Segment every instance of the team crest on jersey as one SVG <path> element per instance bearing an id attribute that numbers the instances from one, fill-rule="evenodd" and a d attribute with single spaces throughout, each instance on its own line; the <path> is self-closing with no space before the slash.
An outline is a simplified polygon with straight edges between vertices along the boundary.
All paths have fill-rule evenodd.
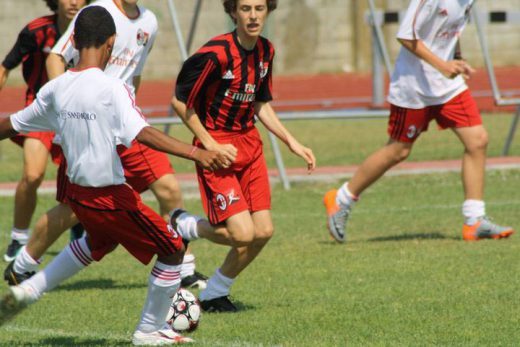
<path id="1" fill-rule="evenodd" d="M 415 125 L 410 125 L 408 129 L 407 134 L 406 134 L 409 139 L 411 139 L 417 136 L 419 132 L 418 131 Z"/>
<path id="2" fill-rule="evenodd" d="M 253 94 L 255 91 L 256 84 L 255 86 L 255 84 L 251 84 L 247 83 L 245 86 L 245 93 L 249 94 Z"/>
<path id="3" fill-rule="evenodd" d="M 218 206 L 220 210 L 225 211 L 227 208 L 227 203 L 226 199 L 224 195 L 219 193 L 219 194 L 216 195 L 216 201 Z"/>
<path id="4" fill-rule="evenodd" d="M 261 62 L 259 63 L 260 73 L 260 78 L 262 78 L 262 79 L 267 75 L 269 67 L 269 63 L 267 62 Z"/>
<path id="5" fill-rule="evenodd" d="M 140 46 L 146 46 L 146 45 L 148 42 L 149 38 L 149 34 L 145 32 L 141 29 L 139 29 L 137 33 L 137 44 Z"/>

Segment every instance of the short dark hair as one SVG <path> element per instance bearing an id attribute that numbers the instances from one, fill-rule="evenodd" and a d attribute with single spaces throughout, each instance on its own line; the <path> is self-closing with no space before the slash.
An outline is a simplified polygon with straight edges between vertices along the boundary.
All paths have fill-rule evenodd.
<path id="1" fill-rule="evenodd" d="M 233 20 L 235 23 L 235 19 L 231 16 L 231 13 L 235 12 L 237 9 L 238 1 L 240 0 L 222 0 L 222 1 L 225 11 Z M 266 0 L 268 11 L 269 12 L 270 12 L 274 11 L 277 7 L 278 0 Z"/>
<path id="2" fill-rule="evenodd" d="M 47 6 L 51 11 L 56 12 L 57 12 L 58 8 L 58 0 L 44 0 Z M 87 0 L 86 3 L 87 4 L 88 4 L 92 1 L 91 0 Z"/>
<path id="3" fill-rule="evenodd" d="M 80 50 L 80 49 L 93 47 L 98 48 L 104 44 L 108 39 L 116 33 L 115 23 L 109 12 L 104 8 L 100 6 L 89 6 L 80 11 L 75 22 L 74 33 L 74 38 L 76 49 Z"/>

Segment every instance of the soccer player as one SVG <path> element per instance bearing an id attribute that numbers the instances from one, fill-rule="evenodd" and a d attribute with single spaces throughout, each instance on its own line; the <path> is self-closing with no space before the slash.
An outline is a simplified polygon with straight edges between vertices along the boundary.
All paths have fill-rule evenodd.
<path id="1" fill-rule="evenodd" d="M 498 225 L 492 222 L 486 215 L 483 198 L 486 152 L 488 141 L 488 136 L 475 102 L 471 95 L 465 82 L 475 70 L 459 56 L 461 52 L 457 50 L 459 37 L 467 23 L 473 0 L 445 1 L 421 0 L 412 0 L 397 34 L 397 39 L 402 45 L 391 80 L 388 100 L 391 104 L 391 111 L 388 128 L 389 140 L 387 144 L 367 158 L 358 169 L 350 181 L 344 184 L 337 190 L 328 191 L 323 199 L 327 210 L 329 231 L 336 241 L 344 242 L 346 237 L 345 232 L 346 223 L 353 207 L 361 193 L 380 178 L 386 171 L 408 157 L 415 141 L 421 133 L 426 132 L 430 121 L 435 119 L 440 129 L 451 129 L 464 146 L 462 166 L 462 178 L 465 200 L 462 206 L 462 213 L 465 219 L 462 231 L 463 239 L 468 241 L 489 238 L 497 239 L 510 236 L 513 232 L 512 228 Z"/>
<path id="2" fill-rule="evenodd" d="M 191 240 L 201 237 L 232 247 L 222 265 L 209 280 L 207 288 L 200 293 L 201 307 L 207 311 L 237 311 L 236 307 L 229 299 L 230 288 L 236 278 L 257 256 L 270 239 L 274 231 L 270 209 L 271 205 L 270 189 L 260 134 L 254 124 L 256 115 L 263 124 L 289 147 L 291 151 L 305 160 L 311 172 L 315 166 L 315 159 L 311 150 L 301 145 L 281 123 L 270 104 L 272 97 L 272 76 L 274 48 L 266 38 L 260 36 L 268 15 L 277 7 L 277 0 L 223 0 L 224 8 L 236 25 L 236 31 L 213 38 L 185 62 L 177 79 L 176 94 L 171 104 L 195 136 L 194 142 L 197 147 L 214 150 L 224 155 L 231 161 L 237 156 L 230 168 L 213 172 L 197 168 L 199 184 L 203 205 L 210 223 L 177 209 L 172 215 L 171 224 L 177 226 L 184 239 Z"/>
<path id="3" fill-rule="evenodd" d="M 174 344 L 193 341 L 174 332 L 165 322 L 173 296 L 180 284 L 180 266 L 185 248 L 181 238 L 163 218 L 142 202 L 138 193 L 125 183 L 123 169 L 117 149 L 119 143 L 129 148 L 135 139 L 157 150 L 193 160 L 209 171 L 223 167 L 225 158 L 218 153 L 203 150 L 170 137 L 148 125 L 136 105 L 131 89 L 122 81 L 103 72 L 112 54 L 115 39 L 116 27 L 109 12 L 101 6 L 91 6 L 82 10 L 75 21 L 73 42 L 80 52 L 79 65 L 48 83 L 40 90 L 34 103 L 25 109 L 0 122 L 0 139 L 15 135 L 19 132 L 53 130 L 60 136 L 62 149 L 68 164 L 67 175 L 69 182 L 66 192 L 66 199 L 87 231 L 87 236 L 71 243 L 44 269 L 18 286 L 11 287 L 0 303 L 0 324 L 10 319 L 28 305 L 38 300 L 42 295 L 87 266 L 94 260 L 98 261 L 120 244 L 142 264 L 148 264 L 157 253 L 157 258 L 149 278 L 148 292 L 141 318 L 133 335 L 133 344 L 138 345 Z"/>
<path id="4" fill-rule="evenodd" d="M 139 87 L 141 73 L 148 55 L 153 45 L 157 31 L 157 21 L 155 16 L 150 10 L 138 5 L 136 0 L 115 0 L 111 1 L 99 1 L 92 4 L 106 8 L 114 19 L 118 33 L 115 44 L 113 54 L 106 68 L 106 73 L 123 80 L 136 92 Z M 169 211 L 182 206 L 182 198 L 179 185 L 167 156 L 135 141 L 130 148 L 120 147 L 118 151 L 121 157 L 127 181 L 134 189 L 140 193 L 150 188 L 159 202 L 161 215 L 167 220 Z M 61 202 L 64 196 L 62 179 L 65 168 L 63 163 L 58 175 L 58 200 L 60 204 L 50 210 L 37 221 L 32 236 L 15 261 L 6 268 L 3 276 L 11 286 L 32 275 L 38 266 L 39 260 L 56 239 L 69 227 L 78 222 L 69 206 Z M 78 53 L 71 44 L 72 24 L 54 47 L 48 59 L 47 68 L 51 79 L 63 73 L 67 62 L 77 62 Z M 195 271 L 195 256 L 189 252 L 185 255 L 181 274 L 183 287 L 206 287 L 206 277 Z"/>
<path id="5" fill-rule="evenodd" d="M 65 30 L 76 13 L 82 7 L 89 1 L 81 0 L 45 0 L 46 4 L 54 14 L 37 18 L 26 25 L 20 33 L 15 44 L 0 66 L 0 91 L 5 84 L 10 71 L 22 63 L 22 73 L 27 86 L 25 104 L 26 106 L 33 102 L 38 91 L 48 80 L 45 64 L 45 60 L 56 41 Z M 8 262 L 12 261 L 29 238 L 31 220 L 36 206 L 37 196 L 37 190 L 44 178 L 49 153 L 57 164 L 59 159 L 59 149 L 52 142 L 54 134 L 47 132 L 33 132 L 15 137 L 10 139 L 23 148 L 23 174 L 16 188 L 13 222 L 11 233 L 11 240 L 3 259 Z"/>

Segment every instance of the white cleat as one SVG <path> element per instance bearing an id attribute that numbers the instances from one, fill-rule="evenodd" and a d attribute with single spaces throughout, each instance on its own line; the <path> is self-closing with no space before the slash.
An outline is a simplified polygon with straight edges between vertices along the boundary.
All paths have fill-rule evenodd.
<path id="1" fill-rule="evenodd" d="M 134 332 L 132 340 L 133 345 L 148 346 L 170 345 L 179 344 L 183 344 L 192 343 L 195 341 L 189 337 L 185 337 L 179 334 L 172 330 L 169 326 L 165 326 L 165 327 L 157 331 L 146 333 L 139 331 L 138 330 Z"/>

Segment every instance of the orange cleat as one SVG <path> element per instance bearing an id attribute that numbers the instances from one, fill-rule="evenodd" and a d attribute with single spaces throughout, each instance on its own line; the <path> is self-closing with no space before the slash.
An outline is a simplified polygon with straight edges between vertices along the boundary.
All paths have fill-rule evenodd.
<path id="1" fill-rule="evenodd" d="M 350 209 L 341 207 L 336 204 L 336 198 L 337 190 L 330 190 L 324 195 L 323 202 L 325 206 L 327 214 L 327 224 L 330 235 L 338 242 L 341 243 L 345 242 L 346 238 L 346 234 L 345 230 L 348 219 L 350 213 Z"/>
<path id="2" fill-rule="evenodd" d="M 462 232 L 463 240 L 468 241 L 477 241 L 483 239 L 498 239 L 507 238 L 513 234 L 514 230 L 510 227 L 504 227 L 496 224 L 491 221 L 488 217 L 484 216 L 475 224 L 470 226 L 464 223 Z"/>

